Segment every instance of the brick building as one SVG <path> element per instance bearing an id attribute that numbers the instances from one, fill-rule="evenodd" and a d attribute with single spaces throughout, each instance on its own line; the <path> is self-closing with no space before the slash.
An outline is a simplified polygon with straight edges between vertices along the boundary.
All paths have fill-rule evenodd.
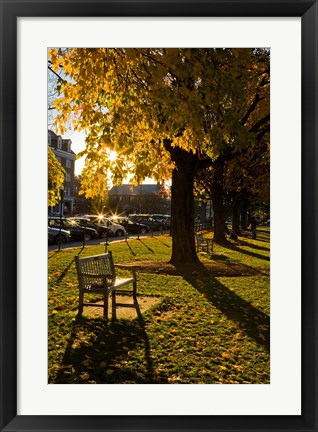
<path id="1" fill-rule="evenodd" d="M 75 163 L 76 156 L 71 147 L 72 141 L 69 139 L 62 139 L 62 137 L 56 134 L 52 131 L 48 129 L 48 145 L 50 146 L 56 157 L 63 167 L 65 171 L 64 192 L 64 202 L 63 215 L 74 215 L 75 200 L 75 196 L 77 195 L 77 187 L 74 181 L 74 177 Z M 51 211 L 56 212 L 60 211 L 58 204 L 50 209 Z"/>
<path id="2" fill-rule="evenodd" d="M 170 190 L 165 188 L 164 184 L 141 184 L 137 186 L 129 184 L 124 184 L 123 185 L 111 187 L 109 193 L 110 202 L 112 209 L 120 213 L 124 213 L 128 214 L 133 213 L 153 213 L 170 214 Z"/>

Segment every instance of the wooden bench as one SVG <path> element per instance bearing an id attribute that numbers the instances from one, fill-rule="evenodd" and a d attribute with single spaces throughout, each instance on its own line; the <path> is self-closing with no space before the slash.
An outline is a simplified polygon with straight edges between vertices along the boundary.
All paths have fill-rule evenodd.
<path id="1" fill-rule="evenodd" d="M 213 239 L 211 238 L 205 238 L 201 233 L 197 233 L 196 235 L 195 233 L 196 247 L 197 252 L 199 252 L 203 251 L 209 253 L 209 252 L 213 252 Z"/>
<path id="2" fill-rule="evenodd" d="M 112 319 L 116 319 L 116 307 L 134 307 L 139 314 L 139 308 L 137 300 L 137 280 L 136 271 L 137 267 L 126 265 L 114 264 L 111 250 L 106 254 L 80 258 L 79 255 L 75 257 L 76 266 L 79 284 L 79 315 L 83 314 L 83 306 L 103 307 L 103 317 L 108 320 L 108 300 L 110 293 L 112 297 Z M 103 304 L 84 302 L 84 294 L 103 294 Z M 131 295 L 133 299 L 133 303 L 120 303 L 116 302 L 116 294 L 125 295 Z M 117 277 L 116 268 L 131 270 L 133 277 L 125 278 Z M 131 289 L 123 288 L 131 285 Z"/>

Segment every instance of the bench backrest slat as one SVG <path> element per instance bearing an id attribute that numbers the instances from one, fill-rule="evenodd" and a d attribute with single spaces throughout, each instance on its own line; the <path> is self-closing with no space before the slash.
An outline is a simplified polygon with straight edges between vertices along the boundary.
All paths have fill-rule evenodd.
<path id="1" fill-rule="evenodd" d="M 93 276 L 100 275 L 110 275 L 107 279 L 109 285 L 114 285 L 116 278 L 116 274 L 111 250 L 107 254 L 97 255 L 89 257 L 85 257 L 81 258 L 77 256 L 75 258 L 78 276 L 79 276 L 79 282 L 82 289 L 88 289 L 92 282 L 92 277 L 94 277 L 94 284 L 103 284 L 103 279 L 102 277 L 99 279 Z"/>

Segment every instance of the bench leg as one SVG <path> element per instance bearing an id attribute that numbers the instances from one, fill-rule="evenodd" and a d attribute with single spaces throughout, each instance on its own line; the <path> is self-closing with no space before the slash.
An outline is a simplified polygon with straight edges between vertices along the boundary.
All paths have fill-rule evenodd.
<path id="1" fill-rule="evenodd" d="M 108 297 L 109 295 L 107 291 L 105 291 L 104 294 L 104 300 L 103 317 L 104 319 L 108 320 Z"/>
<path id="2" fill-rule="evenodd" d="M 116 320 L 116 292 L 114 291 L 112 291 L 112 320 Z"/>
<path id="3" fill-rule="evenodd" d="M 83 311 L 83 304 L 84 294 L 81 290 L 79 293 L 79 307 L 78 314 L 81 315 L 82 315 Z"/>
<path id="4" fill-rule="evenodd" d="M 135 307 L 137 307 L 138 306 L 139 308 L 137 297 L 137 282 L 136 279 L 133 283 L 133 299 Z"/>

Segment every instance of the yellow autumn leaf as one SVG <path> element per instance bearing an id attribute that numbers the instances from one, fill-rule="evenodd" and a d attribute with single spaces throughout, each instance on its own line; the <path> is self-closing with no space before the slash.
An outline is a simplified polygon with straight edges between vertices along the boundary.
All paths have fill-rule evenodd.
<path id="1" fill-rule="evenodd" d="M 228 352 L 224 352 L 220 355 L 224 358 L 230 358 L 230 354 L 226 353 Z"/>
<path id="2" fill-rule="evenodd" d="M 111 369 L 107 369 L 106 374 L 109 375 L 113 374 L 114 372 L 115 371 Z"/>

